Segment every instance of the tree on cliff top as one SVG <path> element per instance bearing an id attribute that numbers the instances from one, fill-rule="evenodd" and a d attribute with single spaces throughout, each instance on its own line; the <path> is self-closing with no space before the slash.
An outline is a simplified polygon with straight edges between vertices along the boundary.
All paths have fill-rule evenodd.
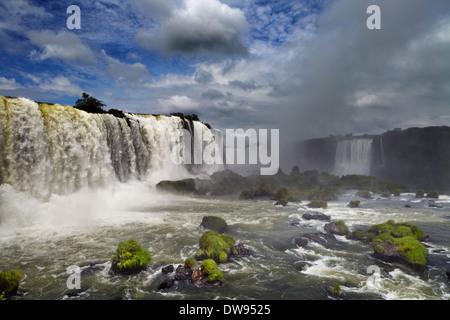
<path id="1" fill-rule="evenodd" d="M 106 105 L 102 103 L 102 102 L 86 93 L 82 93 L 82 98 L 77 100 L 76 103 L 75 108 L 91 113 L 106 113 L 103 109 Z"/>

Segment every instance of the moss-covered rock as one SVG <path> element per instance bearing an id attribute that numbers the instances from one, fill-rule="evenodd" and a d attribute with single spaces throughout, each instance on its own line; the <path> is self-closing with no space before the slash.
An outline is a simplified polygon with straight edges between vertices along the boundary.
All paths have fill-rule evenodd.
<path id="1" fill-rule="evenodd" d="M 435 190 L 433 190 L 427 193 L 427 198 L 433 198 L 438 199 L 439 197 L 439 193 Z"/>
<path id="2" fill-rule="evenodd" d="M 223 277 L 223 273 L 219 270 L 217 269 L 217 265 L 215 261 L 211 259 L 206 259 L 205 261 L 204 259 L 200 265 L 200 269 L 205 276 L 207 277 L 207 281 L 208 283 L 212 283 L 218 281 L 222 281 Z"/>
<path id="3" fill-rule="evenodd" d="M 322 200 L 312 200 L 307 206 L 310 208 L 323 208 L 323 209 L 327 208 L 328 205 L 327 202 L 326 202 Z"/>
<path id="4" fill-rule="evenodd" d="M 422 198 L 426 195 L 425 194 L 424 190 L 418 190 L 415 195 L 416 198 Z"/>
<path id="5" fill-rule="evenodd" d="M 235 240 L 232 236 L 220 234 L 216 231 L 211 230 L 204 233 L 200 239 L 199 244 L 200 248 L 197 252 L 195 256 L 197 260 L 212 259 L 218 263 L 226 262 L 229 258 L 231 251 L 235 244 Z"/>
<path id="6" fill-rule="evenodd" d="M 156 185 L 156 189 L 159 191 L 174 193 L 181 194 L 185 194 L 192 193 L 196 192 L 196 187 L 195 180 L 193 179 L 186 179 L 182 180 L 174 181 L 169 181 L 167 180 L 161 181 Z"/>
<path id="7" fill-rule="evenodd" d="M 184 269 L 193 269 L 197 263 L 197 260 L 196 259 L 191 257 L 191 258 L 186 259 L 184 263 Z"/>
<path id="8" fill-rule="evenodd" d="M 340 221 L 335 221 L 327 223 L 324 227 L 325 231 L 326 231 L 332 234 L 342 235 L 346 235 L 349 233 L 349 229 L 348 228 L 343 220 L 338 220 Z"/>
<path id="9" fill-rule="evenodd" d="M 420 241 L 426 237 L 424 232 L 418 227 L 409 223 L 396 223 L 390 220 L 385 223 L 372 226 L 370 230 L 375 235 L 372 241 L 372 245 L 375 255 L 379 258 L 386 261 L 392 261 L 403 262 L 416 267 L 421 267 L 426 264 L 428 251 Z"/>
<path id="10" fill-rule="evenodd" d="M 19 270 L 14 270 L 10 271 L 0 272 L 0 293 L 5 299 L 16 294 L 22 277 L 22 272 Z"/>
<path id="11" fill-rule="evenodd" d="M 207 229 L 219 232 L 219 233 L 223 233 L 227 230 L 228 226 L 225 220 L 219 217 L 215 216 L 204 216 L 200 225 L 202 228 Z"/>
<path id="12" fill-rule="evenodd" d="M 389 191 L 383 191 L 380 196 L 386 198 L 390 198 L 391 194 Z"/>
<path id="13" fill-rule="evenodd" d="M 348 207 L 352 208 L 356 208 L 359 207 L 360 203 L 360 200 L 352 200 L 354 201 L 350 201 L 348 205 Z"/>
<path id="14" fill-rule="evenodd" d="M 151 255 L 146 249 L 139 245 L 137 241 L 131 238 L 130 240 L 119 243 L 116 254 L 111 260 L 112 262 L 110 271 L 114 274 L 132 274 L 137 273 L 146 269 L 148 265 L 151 260 Z"/>

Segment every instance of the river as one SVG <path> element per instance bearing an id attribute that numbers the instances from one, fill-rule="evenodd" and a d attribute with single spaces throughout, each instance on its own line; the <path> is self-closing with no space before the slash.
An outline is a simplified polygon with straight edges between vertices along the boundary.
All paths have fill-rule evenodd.
<path id="1" fill-rule="evenodd" d="M 375 196 L 372 200 L 362 200 L 359 208 L 347 208 L 348 201 L 357 198 L 352 191 L 342 195 L 338 201 L 329 202 L 328 208 L 320 211 L 330 216 L 332 220 L 343 220 L 352 231 L 356 226 L 381 223 L 391 219 L 397 222 L 408 221 L 421 227 L 429 237 L 426 243 L 429 252 L 427 268 L 422 272 L 400 265 L 383 262 L 373 257 L 370 245 L 338 236 L 338 247 L 327 249 L 318 244 L 311 243 L 304 247 L 297 247 L 291 240 L 309 232 L 323 231 L 324 221 L 304 220 L 301 215 L 312 210 L 306 207 L 306 203 L 289 203 L 286 207 L 276 206 L 269 200 L 240 201 L 233 198 L 219 198 L 178 196 L 158 193 L 151 187 L 141 182 L 130 182 L 100 189 L 83 189 L 69 195 L 53 196 L 47 201 L 36 200 L 25 193 L 18 193 L 7 185 L 0 186 L 0 245 L 1 257 L 0 271 L 20 269 L 23 274 L 18 293 L 13 299 L 37 300 L 86 299 L 90 300 L 141 299 L 189 299 L 200 300 L 223 299 L 262 300 L 272 299 L 295 300 L 340 299 L 450 299 L 449 283 L 445 274 L 450 265 L 450 196 L 442 196 L 436 201 L 443 208 L 430 208 L 425 200 L 415 199 L 414 195 L 405 194 L 387 199 Z M 250 249 L 250 255 L 218 265 L 224 276 L 224 283 L 219 287 L 201 289 L 186 283 L 179 283 L 168 289 L 158 291 L 158 286 L 164 279 L 161 268 L 171 263 L 176 266 L 196 253 L 199 239 L 204 231 L 199 225 L 206 214 L 220 216 L 228 223 L 230 235 Z M 149 269 L 134 276 L 112 276 L 108 274 L 110 263 L 119 242 L 134 238 L 152 254 L 152 260 Z M 71 266 L 79 266 L 81 289 L 77 295 L 71 295 L 67 285 L 70 274 L 67 269 Z M 340 296 L 333 296 L 326 288 L 340 286 Z"/>

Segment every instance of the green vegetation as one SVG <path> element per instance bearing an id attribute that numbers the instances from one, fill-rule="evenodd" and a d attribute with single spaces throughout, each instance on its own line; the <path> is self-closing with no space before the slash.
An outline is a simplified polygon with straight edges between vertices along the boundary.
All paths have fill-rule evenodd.
<path id="1" fill-rule="evenodd" d="M 364 240 L 367 236 L 365 232 L 360 230 L 355 230 L 353 231 L 352 231 L 349 237 L 352 239 L 360 240 Z"/>
<path id="2" fill-rule="evenodd" d="M 425 265 L 428 251 L 427 250 L 420 241 L 425 238 L 425 233 L 418 227 L 409 223 L 396 223 L 390 220 L 385 223 L 372 226 L 370 231 L 376 235 L 372 240 L 372 245 L 375 251 L 381 254 L 385 253 L 383 243 L 388 243 L 394 246 L 398 251 L 398 255 L 405 257 L 407 262 L 413 265 Z"/>
<path id="3" fill-rule="evenodd" d="M 19 285 L 22 277 L 22 272 L 19 270 L 14 270 L 10 271 L 0 272 L 0 291 L 2 294 L 2 299 L 6 299 L 8 296 L 16 294 Z"/>
<path id="4" fill-rule="evenodd" d="M 439 197 L 439 193 L 435 190 L 433 190 L 427 193 L 427 198 L 433 198 L 438 199 Z"/>
<path id="5" fill-rule="evenodd" d="M 323 209 L 327 208 L 328 205 L 327 202 L 320 200 L 312 200 L 307 206 L 310 208 L 323 208 Z"/>
<path id="6" fill-rule="evenodd" d="M 425 192 L 422 190 L 418 190 L 416 193 L 415 197 L 418 198 L 423 198 L 425 196 Z"/>
<path id="7" fill-rule="evenodd" d="M 337 223 L 337 226 L 338 224 L 340 234 L 347 235 L 349 233 L 349 229 L 348 228 L 343 220 L 339 220 Z"/>
<path id="8" fill-rule="evenodd" d="M 355 208 L 359 207 L 360 203 L 360 200 L 352 200 L 354 201 L 350 201 L 348 205 L 351 208 Z"/>
<path id="9" fill-rule="evenodd" d="M 195 259 L 191 257 L 191 258 L 186 259 L 184 263 L 184 268 L 187 269 L 192 269 L 197 263 L 196 259 Z"/>
<path id="10" fill-rule="evenodd" d="M 340 285 L 335 285 L 333 288 L 333 293 L 336 297 L 337 296 L 340 294 L 341 290 Z"/>
<path id="11" fill-rule="evenodd" d="M 102 102 L 86 93 L 82 93 L 82 98 L 77 100 L 75 106 L 73 107 L 90 113 L 106 113 L 103 109 L 106 105 L 102 103 Z"/>
<path id="12" fill-rule="evenodd" d="M 130 238 L 130 240 L 119 243 L 116 254 L 111 260 L 113 261 L 117 261 L 117 266 L 120 271 L 135 270 L 140 270 L 146 268 L 151 260 L 151 256 L 149 252 L 144 248 L 140 246 L 136 240 Z"/>
<path id="13" fill-rule="evenodd" d="M 207 282 L 210 283 L 217 281 L 221 281 L 223 278 L 223 273 L 219 270 L 217 269 L 217 265 L 215 261 L 211 259 L 206 259 L 205 261 L 204 259 L 200 265 L 200 268 L 203 274 L 207 275 Z"/>
<path id="14" fill-rule="evenodd" d="M 389 191 L 384 191 L 381 193 L 381 197 L 388 198 L 390 198 L 391 194 Z"/>
<path id="15" fill-rule="evenodd" d="M 206 231 L 202 236 L 199 241 L 200 249 L 197 251 L 196 256 L 197 260 L 212 259 L 217 262 L 220 263 L 226 262 L 231 251 L 235 243 L 235 239 L 228 235 L 222 235 L 215 231 Z"/>

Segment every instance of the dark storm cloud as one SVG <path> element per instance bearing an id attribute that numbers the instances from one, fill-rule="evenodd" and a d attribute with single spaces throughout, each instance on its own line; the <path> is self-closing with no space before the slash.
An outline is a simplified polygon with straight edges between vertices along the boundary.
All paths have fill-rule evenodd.
<path id="1" fill-rule="evenodd" d="M 175 53 L 185 54 L 194 56 L 213 55 L 217 55 L 224 56 L 229 55 L 246 56 L 248 53 L 246 46 L 242 43 L 242 36 L 248 31 L 248 27 L 245 15 L 240 9 L 232 8 L 224 4 L 217 0 L 186 0 L 177 6 L 159 5 L 155 15 L 151 10 L 147 11 L 150 15 L 154 15 L 157 20 L 160 19 L 160 27 L 152 30 L 140 30 L 136 36 L 137 42 L 144 48 L 151 50 L 158 50 L 168 54 Z"/>

